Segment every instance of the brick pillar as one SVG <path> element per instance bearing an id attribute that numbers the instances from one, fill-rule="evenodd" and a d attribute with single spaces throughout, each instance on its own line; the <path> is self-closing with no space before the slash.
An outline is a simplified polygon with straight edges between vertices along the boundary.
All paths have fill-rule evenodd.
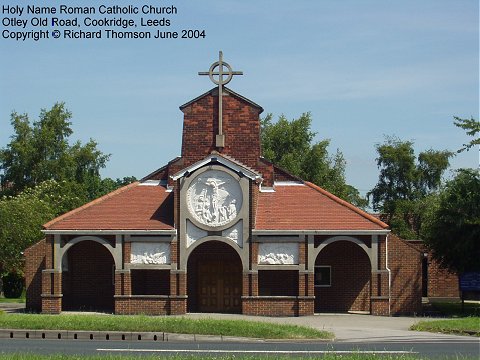
<path id="1" fill-rule="evenodd" d="M 298 296 L 307 296 L 306 291 L 306 285 L 308 281 L 308 279 L 306 279 L 307 274 L 304 272 L 303 271 L 299 271 L 298 274 L 299 279 L 298 284 Z"/>
<path id="2" fill-rule="evenodd" d="M 252 272 L 251 275 L 251 296 L 259 296 L 258 279 L 258 272 Z"/>
<path id="3" fill-rule="evenodd" d="M 129 270 L 116 270 L 115 273 L 115 295 L 131 295 L 131 274 Z"/>
<path id="4" fill-rule="evenodd" d="M 187 275 L 185 271 L 177 270 L 172 270 L 170 277 L 170 294 L 170 315 L 185 314 L 187 311 Z"/>
<path id="5" fill-rule="evenodd" d="M 115 314 L 130 314 L 131 312 L 129 295 L 131 295 L 131 274 L 129 270 L 115 270 L 115 289 L 114 302 Z"/>
<path id="6" fill-rule="evenodd" d="M 305 242 L 297 244 L 299 245 L 299 264 L 306 264 L 308 263 L 307 254 L 307 245 Z"/>
<path id="7" fill-rule="evenodd" d="M 249 296 L 250 294 L 250 287 L 251 283 L 250 278 L 250 273 L 248 272 L 244 272 L 242 275 L 242 296 Z"/>
<path id="8" fill-rule="evenodd" d="M 42 270 L 42 313 L 49 314 L 59 314 L 62 309 L 62 274 L 52 269 Z"/>
<path id="9" fill-rule="evenodd" d="M 176 272 L 172 271 L 170 273 L 170 295 L 172 296 L 176 296 L 178 293 L 178 288 L 177 290 L 178 284 L 177 279 L 178 277 Z"/>
<path id="10" fill-rule="evenodd" d="M 124 264 L 126 264 L 130 263 L 131 253 L 131 242 L 128 242 L 124 241 L 123 244 L 123 253 L 122 260 Z"/>

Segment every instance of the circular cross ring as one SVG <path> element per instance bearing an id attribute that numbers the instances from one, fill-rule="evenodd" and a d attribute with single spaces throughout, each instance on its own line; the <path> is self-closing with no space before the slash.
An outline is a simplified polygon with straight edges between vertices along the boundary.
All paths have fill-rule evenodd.
<path id="1" fill-rule="evenodd" d="M 218 85 L 223 85 L 227 84 L 231 81 L 234 74 L 232 69 L 230 65 L 229 64 L 222 61 L 218 61 L 214 63 L 210 66 L 209 73 L 209 78 L 210 78 L 212 82 Z M 223 71 L 223 66 L 224 66 L 228 69 L 228 73 Z M 220 79 L 216 80 L 214 77 L 214 75 L 218 75 Z M 217 68 L 219 68 L 218 72 L 214 72 L 215 68 L 219 67 Z M 224 81 L 223 77 L 224 75 L 228 75 L 226 79 Z"/>

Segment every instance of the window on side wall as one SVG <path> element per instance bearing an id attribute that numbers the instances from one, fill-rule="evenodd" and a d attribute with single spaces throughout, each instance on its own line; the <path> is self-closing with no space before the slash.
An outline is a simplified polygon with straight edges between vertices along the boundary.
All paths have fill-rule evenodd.
<path id="1" fill-rule="evenodd" d="M 314 281 L 315 287 L 330 287 L 331 285 L 331 266 L 315 266 Z"/>

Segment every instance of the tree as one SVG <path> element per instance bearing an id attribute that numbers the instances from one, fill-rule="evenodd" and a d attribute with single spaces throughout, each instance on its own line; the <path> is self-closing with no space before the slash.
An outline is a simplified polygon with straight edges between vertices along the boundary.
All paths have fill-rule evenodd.
<path id="1" fill-rule="evenodd" d="M 469 119 L 464 119 L 454 116 L 454 122 L 455 126 L 459 127 L 465 130 L 467 135 L 473 137 L 479 133 L 480 133 L 480 121 L 476 120 L 472 117 Z M 472 139 L 469 143 L 463 145 L 463 147 L 457 151 L 459 153 L 468 150 L 472 147 L 476 145 L 480 145 L 480 137 Z"/>
<path id="2" fill-rule="evenodd" d="M 64 103 L 57 103 L 49 110 L 42 109 L 38 121 L 31 123 L 27 114 L 18 114 L 14 111 L 11 115 L 11 122 L 14 132 L 7 147 L 0 149 L 0 170 L 4 173 L 1 177 L 1 183 L 4 193 L 17 194 L 26 188 L 34 186 L 44 181 L 52 179 L 59 181 L 74 181 L 81 184 L 100 178 L 99 170 L 105 166 L 110 155 L 103 154 L 97 147 L 97 143 L 91 139 L 84 146 L 78 141 L 72 145 L 69 144 L 69 137 L 73 133 L 70 120 L 72 116 L 71 112 L 66 109 Z"/>
<path id="3" fill-rule="evenodd" d="M 86 194 L 78 184 L 70 182 L 57 182 L 53 180 L 49 180 L 38 185 L 34 188 L 29 188 L 14 196 L 5 196 L 0 199 L 0 274 L 7 272 L 21 272 L 22 266 L 22 252 L 29 246 L 42 239 L 45 236 L 41 233 L 42 225 L 54 217 L 80 206 L 85 202 Z"/>
<path id="4" fill-rule="evenodd" d="M 431 250 L 433 255 L 440 263 L 444 267 L 458 273 L 469 271 L 480 271 L 480 178 L 478 170 L 470 169 L 460 169 L 454 179 L 447 182 L 444 188 L 440 193 L 438 200 L 427 214 L 423 234 L 426 244 Z"/>
<path id="5" fill-rule="evenodd" d="M 117 188 L 136 180 L 133 176 L 114 180 L 109 178 L 101 179 L 99 172 L 105 166 L 109 156 L 102 153 L 97 147 L 97 143 L 91 139 L 83 145 L 78 141 L 71 146 L 68 139 L 73 133 L 70 120 L 72 115 L 65 107 L 63 103 L 57 103 L 49 110 L 42 110 L 38 121 L 31 124 L 27 115 L 12 112 L 11 121 L 14 131 L 9 144 L 0 150 L 1 187 L 0 198 L 0 276 L 6 272 L 22 272 L 22 251 L 43 238 L 42 225 L 53 218 L 80 206 Z"/>
<path id="6" fill-rule="evenodd" d="M 345 167 L 346 163 L 342 153 L 338 151 L 333 155 L 328 154 L 328 147 L 331 142 L 327 139 L 313 143 L 316 133 L 311 131 L 311 113 L 304 113 L 297 119 L 290 121 L 282 114 L 275 124 L 272 120 L 272 113 L 261 120 L 261 139 L 263 156 L 271 162 L 293 174 L 318 185 L 338 196 L 360 207 L 365 207 L 368 203 L 353 186 L 346 184 L 345 175 Z"/>
<path id="7" fill-rule="evenodd" d="M 373 209 L 380 212 L 392 229 L 401 236 L 406 238 L 419 237 L 424 211 L 441 185 L 442 176 L 449 165 L 449 159 L 453 154 L 449 151 L 428 150 L 420 153 L 416 158 L 412 141 L 403 141 L 394 137 L 387 137 L 385 143 L 376 145 L 378 154 L 377 165 L 380 170 L 379 178 L 375 187 L 367 194 L 372 200 Z"/>

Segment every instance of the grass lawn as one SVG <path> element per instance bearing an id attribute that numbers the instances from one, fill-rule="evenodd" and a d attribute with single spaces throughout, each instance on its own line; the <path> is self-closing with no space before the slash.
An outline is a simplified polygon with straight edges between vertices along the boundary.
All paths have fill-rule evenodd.
<path id="1" fill-rule="evenodd" d="M 411 327 L 411 330 L 444 333 L 462 335 L 471 335 L 475 336 L 480 337 L 480 317 L 463 317 L 465 318 L 445 319 L 439 320 L 421 321 Z"/>
<path id="2" fill-rule="evenodd" d="M 8 298 L 0 297 L 0 303 L 25 303 L 25 298 Z"/>
<path id="3" fill-rule="evenodd" d="M 436 302 L 432 303 L 432 309 L 439 311 L 442 315 L 450 317 L 458 317 L 473 316 L 480 317 L 480 303 L 476 302 L 465 302 L 464 307 L 464 312 L 462 312 L 461 305 L 461 301 L 456 302 Z"/>
<path id="4" fill-rule="evenodd" d="M 446 318 L 442 319 L 428 320 L 421 321 L 410 328 L 411 330 L 464 335 L 470 335 L 480 337 L 480 304 L 477 302 L 465 302 L 464 311 L 463 313 L 461 309 L 461 301 L 454 302 L 435 302 L 431 304 L 432 309 L 437 311 Z"/>
<path id="5" fill-rule="evenodd" d="M 114 331 L 161 332 L 191 334 L 202 334 L 272 339 L 331 339 L 335 336 L 331 333 L 307 327 L 240 320 L 192 319 L 181 317 L 126 316 L 114 315 L 75 315 L 71 314 L 59 315 L 24 314 L 0 314 L 0 328 L 20 329 L 69 330 Z"/>
<path id="6" fill-rule="evenodd" d="M 0 352 L 0 360 L 85 360 L 112 360 L 116 359 L 125 360 L 138 360 L 139 356 L 111 355 L 92 356 L 78 355 L 42 355 L 24 354 L 2 355 Z M 175 356 L 143 356 L 140 358 L 147 360 L 158 360 L 162 359 L 177 360 L 210 359 L 208 360 L 236 360 L 240 359 L 249 360 L 253 360 L 292 359 L 292 357 L 275 355 L 269 356 L 245 356 L 245 357 L 237 355 L 221 356 L 190 356 L 186 355 L 182 356 L 179 355 Z M 422 360 L 427 358 L 425 358 L 401 355 L 399 356 L 385 356 L 373 354 L 364 355 L 360 354 L 343 355 L 328 354 L 321 357 L 324 360 Z M 318 357 L 301 357 L 305 360 L 311 360 L 318 359 Z"/>

